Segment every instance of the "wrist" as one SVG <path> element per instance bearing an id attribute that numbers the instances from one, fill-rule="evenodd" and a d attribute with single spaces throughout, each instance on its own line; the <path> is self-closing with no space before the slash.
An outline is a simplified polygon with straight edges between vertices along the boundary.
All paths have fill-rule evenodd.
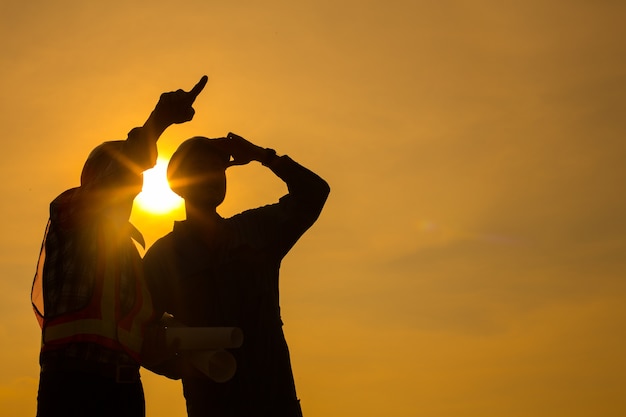
<path id="1" fill-rule="evenodd" d="M 163 117 L 160 117 L 156 111 L 153 111 L 145 122 L 144 127 L 148 129 L 155 134 L 159 136 L 169 127 L 171 123 L 166 122 Z"/>
<path id="2" fill-rule="evenodd" d="M 262 165 L 267 166 L 271 165 L 278 157 L 275 150 L 270 148 L 264 148 L 261 153 L 259 161 Z"/>

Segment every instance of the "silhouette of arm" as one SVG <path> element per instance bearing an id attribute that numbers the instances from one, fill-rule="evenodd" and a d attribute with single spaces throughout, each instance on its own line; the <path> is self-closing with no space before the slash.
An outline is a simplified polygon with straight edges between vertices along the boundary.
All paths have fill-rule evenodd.
<path id="1" fill-rule="evenodd" d="M 194 116 L 195 112 L 192 106 L 196 98 L 203 89 L 207 82 L 208 76 L 203 76 L 197 84 L 187 93 L 181 89 L 176 91 L 163 93 L 154 109 L 142 127 L 132 129 L 127 138 L 130 156 L 139 166 L 143 170 L 150 168 L 156 163 L 157 152 L 156 143 L 164 131 L 173 124 L 180 124 L 191 120 Z"/>
<path id="2" fill-rule="evenodd" d="M 154 109 L 142 127 L 135 128 L 130 131 L 126 140 L 107 142 L 100 145 L 93 150 L 86 162 L 81 175 L 81 186 L 72 193 L 73 209 L 82 215 L 92 216 L 101 214 L 101 209 L 107 207 L 109 201 L 113 201 L 123 192 L 134 194 L 130 198 L 139 193 L 141 184 L 141 173 L 155 165 L 157 157 L 157 141 L 166 128 L 171 125 L 191 120 L 195 112 L 192 105 L 198 95 L 206 85 L 207 77 L 203 76 L 197 84 L 188 92 L 181 90 L 163 93 Z M 71 213 L 65 212 L 70 219 L 74 217 Z"/>
<path id="3" fill-rule="evenodd" d="M 246 211 L 239 221 L 256 225 L 261 236 L 264 236 L 277 244 L 278 253 L 284 256 L 307 229 L 311 227 L 319 216 L 324 206 L 330 191 L 328 183 L 315 173 L 296 162 L 287 155 L 278 156 L 274 150 L 260 147 L 234 134 L 230 133 L 223 142 L 233 157 L 232 165 L 240 165 L 253 161 L 257 161 L 267 167 L 278 177 L 286 183 L 289 193 L 281 198 L 278 204 L 270 205 Z"/>
<path id="4" fill-rule="evenodd" d="M 286 155 L 278 156 L 274 150 L 260 147 L 233 133 L 229 133 L 223 142 L 233 158 L 230 165 L 243 165 L 255 160 L 267 167 L 287 184 L 290 198 L 295 201 L 297 208 L 310 222 L 309 226 L 317 219 L 331 190 L 328 183 L 316 174 L 296 162 Z"/>
<path id="5" fill-rule="evenodd" d="M 296 162 L 287 155 L 281 156 L 273 156 L 265 165 L 275 174 L 285 182 L 290 193 L 282 199 L 289 198 L 295 210 L 305 223 L 307 227 L 311 226 L 319 216 L 328 196 L 330 192 L 330 188 L 327 182 L 313 172 Z"/>

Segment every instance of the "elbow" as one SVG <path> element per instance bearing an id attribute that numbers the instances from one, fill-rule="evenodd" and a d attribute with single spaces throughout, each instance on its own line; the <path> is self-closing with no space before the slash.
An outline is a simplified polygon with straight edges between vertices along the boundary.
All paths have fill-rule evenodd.
<path id="1" fill-rule="evenodd" d="M 320 186 L 320 192 L 324 197 L 324 199 L 325 201 L 330 193 L 330 187 L 328 183 L 324 180 L 322 178 L 322 182 Z"/>
<path id="2" fill-rule="evenodd" d="M 320 180 L 316 191 L 317 199 L 319 203 L 320 210 L 324 205 L 330 193 L 330 187 L 328 183 L 324 180 L 320 178 Z"/>
<path id="3" fill-rule="evenodd" d="M 325 181 L 321 179 L 317 193 L 316 203 L 313 205 L 318 207 L 316 215 L 316 219 L 318 217 L 326 203 L 328 197 L 330 193 L 330 188 L 329 184 Z"/>

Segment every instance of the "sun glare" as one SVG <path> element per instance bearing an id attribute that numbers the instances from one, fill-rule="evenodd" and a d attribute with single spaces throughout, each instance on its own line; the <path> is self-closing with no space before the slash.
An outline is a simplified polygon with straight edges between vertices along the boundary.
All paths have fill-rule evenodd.
<path id="1" fill-rule="evenodd" d="M 140 194 L 136 197 L 135 201 L 143 210 L 157 214 L 161 214 L 169 212 L 182 206 L 183 200 L 169 188 L 166 173 L 168 161 L 159 157 L 154 168 L 144 172 L 144 181 L 143 188 Z"/>

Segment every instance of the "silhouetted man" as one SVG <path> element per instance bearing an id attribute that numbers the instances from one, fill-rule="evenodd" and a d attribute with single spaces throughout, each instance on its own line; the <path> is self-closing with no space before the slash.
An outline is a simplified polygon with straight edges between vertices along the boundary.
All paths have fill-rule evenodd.
<path id="1" fill-rule="evenodd" d="M 41 369 L 37 413 L 39 417 L 131 416 L 140 417 L 145 415 L 144 396 L 139 371 L 144 330 L 153 313 L 148 291 L 144 283 L 141 259 L 133 240 L 143 245 L 143 237 L 129 222 L 133 201 L 142 188 L 142 172 L 155 165 L 157 154 L 156 142 L 168 125 L 190 121 L 194 114 L 192 104 L 207 82 L 206 75 L 189 93 L 182 90 L 162 94 L 154 110 L 142 127 L 131 130 L 126 140 L 103 143 L 91 152 L 82 170 L 80 187 L 65 191 L 50 204 L 50 216 L 33 285 L 32 303 L 42 328 Z"/>
<path id="2" fill-rule="evenodd" d="M 234 326 L 243 329 L 244 342 L 242 347 L 233 351 L 237 361 L 237 371 L 233 379 L 224 383 L 217 383 L 198 373 L 183 375 L 182 380 L 189 416 L 293 417 L 302 415 L 294 384 L 288 349 L 282 329 L 279 302 L 279 269 L 281 261 L 295 243 L 319 216 L 329 192 L 329 186 L 323 179 L 286 156 L 277 156 L 273 150 L 259 147 L 236 135 L 230 133 L 227 138 L 213 139 L 195 137 L 183 142 L 171 158 L 168 168 L 168 179 L 173 190 L 185 199 L 187 220 L 175 223 L 173 231 L 156 242 L 144 256 L 144 268 L 157 312 L 167 312 L 188 326 Z M 249 210 L 229 218 L 222 218 L 216 211 L 226 196 L 226 170 L 229 166 L 246 164 L 258 160 L 287 184 L 289 193 L 274 204 Z"/>

